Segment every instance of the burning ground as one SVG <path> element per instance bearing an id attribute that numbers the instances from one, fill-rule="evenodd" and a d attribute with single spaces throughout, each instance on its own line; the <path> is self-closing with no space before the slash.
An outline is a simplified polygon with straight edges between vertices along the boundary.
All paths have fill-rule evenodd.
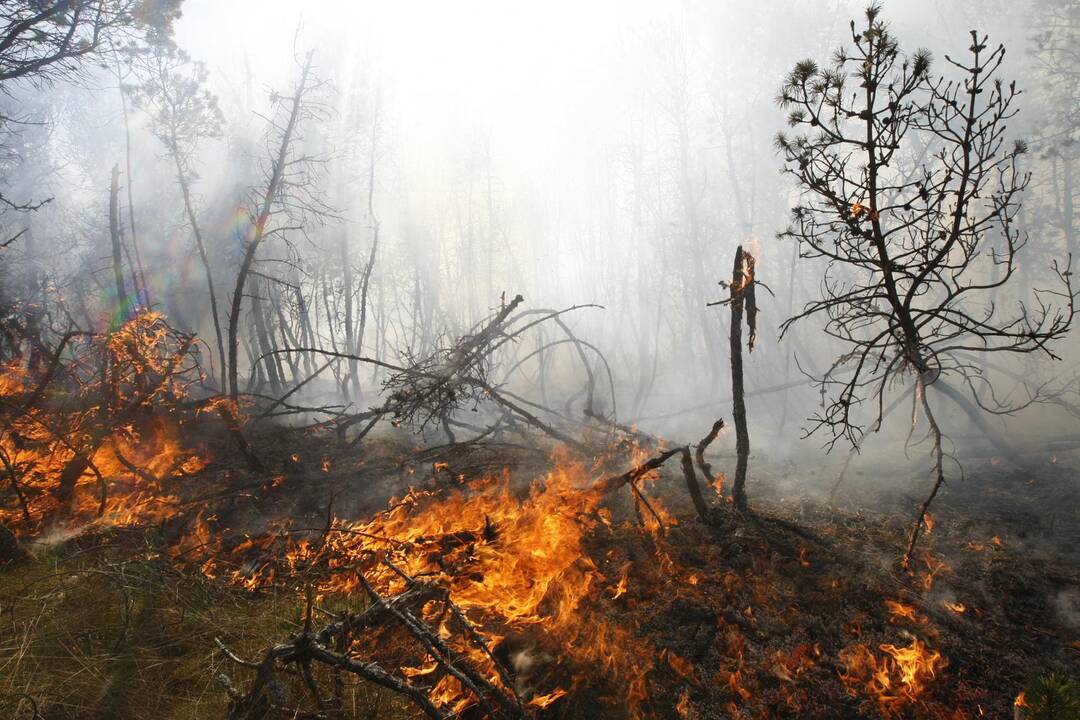
<path id="1" fill-rule="evenodd" d="M 367 438 L 361 450 L 335 442 L 329 433 L 269 429 L 250 438 L 267 467 L 259 474 L 233 462 L 217 416 L 203 416 L 200 428 L 187 427 L 185 445 L 167 446 L 168 431 L 143 441 L 119 463 L 98 465 L 112 492 L 88 471 L 75 487 L 72 519 L 42 523 L 33 488 L 24 488 L 31 523 L 14 502 L 4 516 L 20 536 L 21 559 L 2 569 L 4 710 L 16 717 L 424 717 L 426 713 L 449 717 L 657 717 L 662 718 L 1011 717 L 1039 673 L 1075 668 L 1079 650 L 1076 483 L 1061 461 L 1032 476 L 988 462 L 944 494 L 909 572 L 898 566 L 908 527 L 890 503 L 906 503 L 902 483 L 870 513 L 803 499 L 815 487 L 829 487 L 836 474 L 764 465 L 753 478 L 754 513 L 738 514 L 720 497 L 711 498 L 708 524 L 695 514 L 675 460 L 623 483 L 610 482 L 660 451 L 637 436 L 603 444 L 604 432 L 591 439 L 592 456 L 531 438 L 420 447 L 403 431 Z M 717 469 L 732 461 L 723 435 L 709 456 Z"/>
<path id="2" fill-rule="evenodd" d="M 516 720 L 520 718 L 697 718 L 1080 719 L 1080 488 L 1075 475 L 1080 386 L 1072 328 L 1080 295 L 1074 284 L 1078 2 L 938 3 L 844 18 L 844 3 L 639 3 L 581 8 L 438 3 L 394 17 L 389 3 L 154 0 L 0 2 L 0 716 L 37 720 L 132 718 Z M 808 442 L 839 453 L 799 456 Z"/>

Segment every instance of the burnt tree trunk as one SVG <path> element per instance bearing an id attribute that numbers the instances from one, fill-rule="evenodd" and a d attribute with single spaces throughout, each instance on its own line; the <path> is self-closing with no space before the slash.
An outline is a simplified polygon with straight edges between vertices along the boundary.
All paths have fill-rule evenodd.
<path id="1" fill-rule="evenodd" d="M 756 339 L 756 300 L 754 292 L 754 258 L 740 246 L 736 250 L 731 283 L 729 287 L 731 316 L 730 331 L 730 357 L 732 375 L 733 419 L 736 431 L 736 449 L 737 463 L 732 489 L 732 497 L 735 507 L 741 511 L 747 508 L 745 486 L 750 445 L 746 416 L 742 350 L 742 323 L 745 311 L 748 332 L 747 347 L 751 353 Z"/>

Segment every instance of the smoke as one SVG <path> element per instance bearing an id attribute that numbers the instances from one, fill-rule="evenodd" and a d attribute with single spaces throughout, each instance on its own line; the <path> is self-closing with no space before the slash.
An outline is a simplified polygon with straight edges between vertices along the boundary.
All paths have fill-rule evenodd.
<path id="1" fill-rule="evenodd" d="M 361 276 L 378 230 L 380 241 L 370 275 L 369 326 L 359 348 L 369 354 L 421 352 L 466 329 L 518 292 L 536 309 L 595 303 L 566 320 L 604 354 L 615 378 L 615 397 L 597 399 L 602 408 L 649 431 L 697 437 L 716 417 L 730 416 L 726 308 L 705 305 L 720 298 L 737 244 L 755 244 L 759 277 L 774 293 L 760 297 L 760 341 L 747 363 L 748 408 L 756 446 L 774 456 L 818 453 L 818 438 L 801 442 L 801 429 L 820 401 L 802 374 L 826 368 L 839 351 L 810 323 L 779 339 L 777 327 L 818 292 L 821 267 L 801 260 L 791 243 L 777 241 L 795 197 L 771 142 L 785 121 L 774 97 L 790 66 L 807 56 L 826 60 L 834 48 L 850 41 L 849 21 L 860 16 L 862 3 L 818 0 L 769 5 L 726 2 L 387 3 L 187 0 L 175 30 L 176 43 L 204 66 L 225 118 L 222 135 L 199 143 L 195 192 L 221 295 L 226 297 L 243 235 L 250 189 L 260 187 L 272 99 L 290 93 L 303 55 L 312 50 L 328 120 L 306 128 L 303 152 L 326 161 L 311 182 L 330 210 L 262 257 L 266 269 L 302 287 L 321 334 L 345 310 L 325 299 L 324 288 L 340 288 L 344 263 Z M 15 175 L 28 196 L 55 196 L 55 204 L 32 219 L 33 239 L 20 253 L 59 283 L 93 294 L 93 275 L 108 267 L 104 223 L 109 169 L 126 162 L 127 140 L 115 67 L 94 73 L 87 88 L 58 85 L 18 96 L 53 128 L 38 138 L 45 179 L 25 168 Z M 128 106 L 133 222 L 148 271 L 151 299 L 180 325 L 212 338 L 202 276 L 165 149 L 149 133 L 146 118 Z M 1035 129 L 1039 74 L 1032 58 L 1033 2 L 887 3 L 883 10 L 906 52 L 928 47 L 946 73 L 945 53 L 963 53 L 973 27 L 1009 48 L 1002 75 L 1032 89 L 1012 130 L 1019 136 Z M 1061 421 L 1064 411 L 1035 407 L 1018 423 L 993 425 L 1019 443 L 1037 439 Z M 1062 373 L 1033 356 L 1005 366 L 1022 380 L 995 377 L 1020 402 L 1028 387 Z M 555 352 L 551 373 L 567 398 L 579 393 L 583 372 L 571 346 Z M 901 454 L 910 429 L 900 409 L 873 441 L 888 458 Z M 956 444 L 986 449 L 962 413 L 951 413 Z M 1052 166 L 1035 162 L 1032 206 L 1047 202 Z M 1041 268 L 1050 254 L 1044 243 L 1029 264 Z M 368 399 L 379 391 L 367 377 L 361 386 Z"/>

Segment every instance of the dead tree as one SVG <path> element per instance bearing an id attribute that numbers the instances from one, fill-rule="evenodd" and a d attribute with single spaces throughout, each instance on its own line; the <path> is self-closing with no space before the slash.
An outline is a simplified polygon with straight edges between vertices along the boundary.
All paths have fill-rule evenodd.
<path id="1" fill-rule="evenodd" d="M 1051 265 L 1057 287 L 1003 301 L 1026 238 L 1016 226 L 1021 195 L 1029 180 L 1018 164 L 1027 147 L 1020 140 L 1007 145 L 1006 122 L 1015 115 L 1016 87 L 995 77 L 1006 52 L 1003 45 L 988 51 L 987 38 L 972 31 L 967 64 L 944 56 L 958 78 L 931 78 L 929 52 L 922 50 L 906 58 L 875 5 L 869 7 L 861 31 L 851 24 L 853 45 L 839 50 L 828 68 L 807 59 L 797 64 L 784 83 L 779 99 L 797 136 L 778 135 L 777 146 L 802 195 L 784 237 L 798 242 L 801 256 L 823 262 L 822 294 L 781 326 L 784 331 L 805 318 L 823 316 L 825 334 L 845 349 L 816 383 L 826 399 L 807 432 L 828 432 L 827 448 L 843 437 L 855 446 L 864 433 L 858 410 L 867 402 L 873 405 L 871 427 L 879 426 L 888 390 L 906 379 L 913 381 L 916 404 L 926 416 L 933 445 L 933 484 L 913 526 L 907 556 L 915 546 L 926 509 L 944 481 L 943 435 L 926 394 L 936 390 L 951 402 L 970 394 L 964 412 L 1008 412 L 1016 408 L 1004 405 L 987 406 L 975 388 L 986 381 L 964 351 L 1042 354 L 1057 359 L 1050 344 L 1067 333 L 1075 313 L 1068 261 Z M 964 385 L 966 393 L 946 384 L 951 381 Z"/>
<path id="2" fill-rule="evenodd" d="M 746 414 L 742 348 L 742 324 L 745 315 L 748 333 L 746 350 L 751 353 L 756 343 L 756 324 L 757 310 L 756 297 L 755 258 L 739 244 L 736 251 L 730 285 L 726 283 L 729 293 L 729 299 L 708 304 L 711 306 L 727 304 L 732 312 L 729 337 L 730 360 L 732 377 L 732 410 L 736 433 L 736 470 L 732 488 L 732 497 L 735 507 L 743 512 L 748 508 L 745 487 L 750 445 Z"/>
<path id="3" fill-rule="evenodd" d="M 245 291 L 259 247 L 271 231 L 270 222 L 283 185 L 294 161 L 290 154 L 302 119 L 307 115 L 306 104 L 312 88 L 312 54 L 308 53 L 304 62 L 293 95 L 283 99 L 288 108 L 283 125 L 277 126 L 278 134 L 277 145 L 268 168 L 267 182 L 252 213 L 252 232 L 245 244 L 244 254 L 237 274 L 228 317 L 228 390 L 230 399 L 235 403 L 239 397 L 238 362 L 240 313 Z"/>
<path id="4" fill-rule="evenodd" d="M 730 343 L 733 399 L 733 420 L 736 430 L 736 447 L 737 463 L 732 489 L 732 496 L 736 509 L 745 510 L 747 506 L 745 486 L 750 444 L 746 415 L 743 378 L 741 326 L 745 307 L 745 313 L 748 331 L 747 350 L 752 353 L 756 339 L 756 308 L 754 268 L 755 264 L 754 258 L 739 245 L 736 252 L 730 289 L 731 297 L 730 301 L 731 313 Z"/>

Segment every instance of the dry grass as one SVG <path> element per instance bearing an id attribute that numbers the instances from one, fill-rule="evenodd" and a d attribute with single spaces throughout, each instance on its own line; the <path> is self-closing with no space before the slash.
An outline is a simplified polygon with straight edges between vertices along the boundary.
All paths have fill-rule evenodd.
<path id="1" fill-rule="evenodd" d="M 229 699 L 216 678 L 224 672 L 241 688 L 250 680 L 250 672 L 230 663 L 214 644 L 218 636 L 240 655 L 255 659 L 270 646 L 299 629 L 303 603 L 295 594 L 235 592 L 175 571 L 141 538 L 140 547 L 133 547 L 131 538 L 112 538 L 91 548 L 74 548 L 69 544 L 40 552 L 34 560 L 17 567 L 0 567 L 0 717 L 39 720 L 122 718 L 166 720 L 227 717 Z M 346 686 L 343 697 L 350 718 L 387 718 L 396 712 L 386 698 L 365 685 Z M 299 693 L 299 688 L 284 687 L 285 704 Z"/>

